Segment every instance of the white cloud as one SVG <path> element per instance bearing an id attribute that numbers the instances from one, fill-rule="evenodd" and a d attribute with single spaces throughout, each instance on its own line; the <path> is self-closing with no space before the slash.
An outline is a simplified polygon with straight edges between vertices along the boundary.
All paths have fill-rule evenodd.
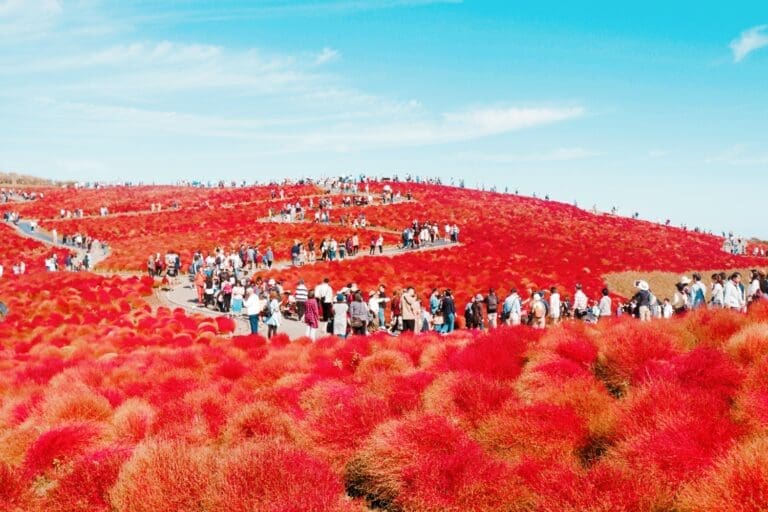
<path id="1" fill-rule="evenodd" d="M 465 152 L 458 155 L 461 160 L 486 162 L 504 164 L 551 162 L 569 161 L 587 159 L 601 156 L 603 153 L 585 149 L 578 147 L 565 147 L 536 153 L 495 153 Z"/>
<path id="2" fill-rule="evenodd" d="M 522 108 L 526 113 L 524 122 L 511 122 L 477 123 L 476 118 L 508 118 L 510 108 L 493 115 L 491 109 L 480 109 L 474 113 L 465 111 L 462 115 L 445 114 L 436 119 L 413 111 L 409 117 L 402 118 L 396 114 L 380 112 L 372 123 L 342 113 L 313 118 L 270 117 L 246 119 L 231 118 L 83 103 L 64 103 L 46 98 L 38 100 L 49 115 L 56 119 L 69 118 L 77 120 L 77 125 L 89 132 L 104 130 L 121 130 L 119 136 L 137 134 L 144 136 L 175 135 L 222 138 L 260 143 L 271 152 L 293 153 L 311 151 L 347 152 L 371 149 L 431 145 L 471 140 L 546 123 L 573 118 L 572 108 L 561 112 L 554 108 L 539 108 L 540 115 L 535 115 Z M 580 148 L 561 148 L 543 155 L 496 156 L 500 159 L 527 161 L 575 160 L 599 155 Z"/>
<path id="3" fill-rule="evenodd" d="M 583 115 L 585 110 L 581 107 L 569 107 L 565 108 L 482 108 L 459 112 L 444 114 L 446 134 L 452 134 L 461 138 L 464 131 L 475 135 L 471 138 L 505 132 L 572 119 Z"/>
<path id="4" fill-rule="evenodd" d="M 730 45 L 733 55 L 734 62 L 739 63 L 748 55 L 752 52 L 768 45 L 768 24 L 764 25 L 756 26 L 742 32 L 739 37 L 733 40 Z"/>
<path id="5" fill-rule="evenodd" d="M 22 38 L 37 37 L 47 32 L 55 21 L 62 13 L 62 3 L 58 0 L 0 0 L 0 39 L 7 39 L 11 40 Z"/>
<path id="6" fill-rule="evenodd" d="M 464 0 L 323 0 L 301 1 L 285 0 L 277 2 L 261 2 L 251 6 L 234 8 L 230 5 L 219 6 L 214 1 L 208 6 L 200 8 L 187 9 L 181 12 L 177 10 L 167 11 L 160 6 L 155 7 L 154 14 L 134 17 L 133 21 L 140 24 L 149 23 L 175 25 L 185 23 L 218 22 L 232 20 L 239 20 L 280 16 L 295 16 L 338 15 L 344 13 L 418 7 L 442 4 L 461 4 Z"/>
<path id="7" fill-rule="evenodd" d="M 671 154 L 671 151 L 664 149 L 653 149 L 649 151 L 648 156 L 651 158 L 657 159 L 658 158 L 662 158 Z"/>
<path id="8" fill-rule="evenodd" d="M 717 163 L 732 166 L 763 166 L 768 165 L 768 154 L 758 154 L 750 153 L 747 145 L 741 144 L 737 144 L 726 149 L 719 154 L 713 156 L 706 159 L 705 162 L 710 164 Z"/>
<path id="9" fill-rule="evenodd" d="M 317 56 L 315 59 L 315 64 L 320 65 L 335 61 L 340 58 L 340 54 L 338 51 L 328 47 L 325 47 Z"/>

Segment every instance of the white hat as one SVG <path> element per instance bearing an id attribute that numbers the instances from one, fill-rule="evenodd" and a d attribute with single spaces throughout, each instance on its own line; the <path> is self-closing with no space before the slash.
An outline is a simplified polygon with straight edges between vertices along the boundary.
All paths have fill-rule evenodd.
<path id="1" fill-rule="evenodd" d="M 687 276 L 682 276 L 680 280 L 680 283 L 685 285 L 691 283 L 691 279 Z"/>
<path id="2" fill-rule="evenodd" d="M 537 300 L 541 300 L 541 295 L 539 293 L 535 293 L 533 296 L 533 299 L 539 301 Z"/>
<path id="3" fill-rule="evenodd" d="M 269 278 L 268 285 L 270 286 L 274 286 L 276 284 L 274 279 L 272 277 L 270 280 Z"/>
<path id="4" fill-rule="evenodd" d="M 645 281 L 643 280 L 639 280 L 641 281 L 638 281 L 636 286 L 641 290 L 646 291 L 648 291 L 650 287 L 649 288 L 649 284 Z"/>
<path id="5" fill-rule="evenodd" d="M 477 294 L 475 298 L 475 300 L 479 302 L 482 301 L 483 301 L 483 296 L 481 294 Z"/>

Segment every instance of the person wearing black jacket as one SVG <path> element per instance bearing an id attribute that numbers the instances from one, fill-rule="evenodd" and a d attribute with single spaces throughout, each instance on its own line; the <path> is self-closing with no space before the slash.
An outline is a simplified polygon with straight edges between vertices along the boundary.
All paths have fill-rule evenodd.
<path id="1" fill-rule="evenodd" d="M 635 285 L 639 290 L 632 299 L 637 305 L 639 313 L 639 319 L 642 321 L 651 321 L 651 313 L 650 309 L 651 303 L 651 295 L 648 283 L 644 281 L 636 281 Z"/>
<path id="2" fill-rule="evenodd" d="M 448 333 L 453 332 L 455 323 L 455 313 L 456 315 L 455 303 L 450 289 L 446 289 L 442 298 L 440 311 L 443 313 L 444 322 L 441 331 L 443 333 Z"/>

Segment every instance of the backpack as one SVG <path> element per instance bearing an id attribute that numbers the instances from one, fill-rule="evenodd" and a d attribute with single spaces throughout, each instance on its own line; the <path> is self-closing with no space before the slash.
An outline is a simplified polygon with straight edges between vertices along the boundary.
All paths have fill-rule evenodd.
<path id="1" fill-rule="evenodd" d="M 489 295 L 487 298 L 487 303 L 488 309 L 493 311 L 497 310 L 498 304 L 498 298 L 494 295 Z"/>

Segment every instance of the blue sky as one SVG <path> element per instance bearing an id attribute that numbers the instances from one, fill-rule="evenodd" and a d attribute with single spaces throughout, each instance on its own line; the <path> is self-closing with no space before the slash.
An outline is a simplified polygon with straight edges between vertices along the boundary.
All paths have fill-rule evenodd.
<path id="1" fill-rule="evenodd" d="M 768 173 L 768 3 L 708 2 L 522 2 L 398 0 L 197 1 L 0 0 L 0 169 L 58 178 L 172 182 L 179 179 L 266 179 L 362 172 L 381 175 L 397 172 L 466 180 L 468 186 L 496 186 L 608 210 L 614 204 L 624 213 L 639 211 L 642 217 L 768 238 L 764 209 Z"/>

